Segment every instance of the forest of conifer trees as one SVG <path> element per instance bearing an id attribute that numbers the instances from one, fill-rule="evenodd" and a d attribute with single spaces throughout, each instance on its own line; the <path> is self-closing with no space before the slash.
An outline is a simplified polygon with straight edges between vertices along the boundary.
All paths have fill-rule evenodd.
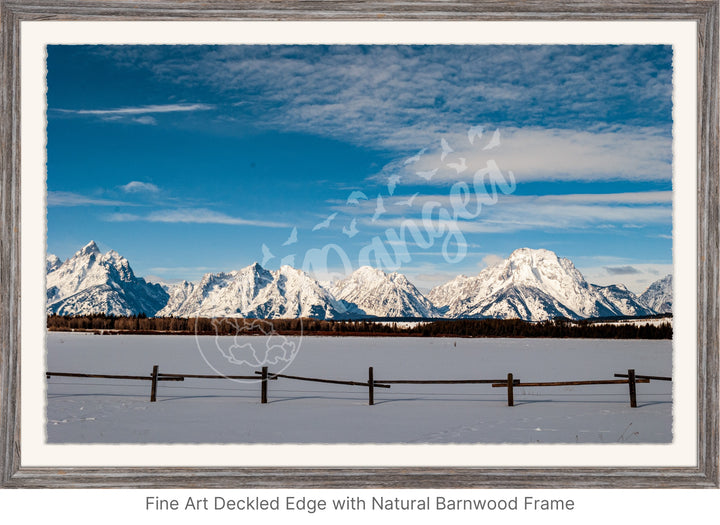
<path id="1" fill-rule="evenodd" d="M 133 316 L 124 317 L 95 314 L 80 316 L 65 316 L 49 315 L 47 321 L 48 331 L 90 331 L 98 333 L 148 334 L 259 335 L 274 333 L 289 335 L 376 336 L 455 337 L 469 337 L 588 338 L 617 339 L 672 339 L 672 319 L 668 317 L 661 324 L 647 323 L 619 323 L 613 324 L 596 320 L 571 321 L 566 319 L 557 319 L 540 322 L 528 322 L 517 319 L 499 319 L 411 320 L 385 320 L 381 322 L 374 320 L 343 321 L 310 319 L 277 319 L 267 320 L 232 318 L 189 318 Z"/>

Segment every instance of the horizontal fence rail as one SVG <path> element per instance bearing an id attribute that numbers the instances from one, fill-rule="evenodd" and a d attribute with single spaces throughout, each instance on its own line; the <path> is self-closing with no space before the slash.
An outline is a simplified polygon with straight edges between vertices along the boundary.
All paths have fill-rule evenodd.
<path id="1" fill-rule="evenodd" d="M 368 405 L 374 405 L 374 388 L 392 388 L 387 384 L 379 384 L 373 380 L 372 366 L 369 370 L 368 382 L 363 382 L 340 380 L 335 380 L 320 378 L 316 378 L 297 376 L 282 374 L 274 374 L 269 377 L 278 378 L 282 378 L 294 380 L 332 384 L 338 384 L 352 386 L 360 386 L 368 388 Z M 267 373 L 265 369 L 260 373 L 264 375 Z"/>
<path id="2" fill-rule="evenodd" d="M 641 375 L 637 374 L 634 376 L 638 379 L 645 379 L 659 381 L 672 381 L 672 377 L 663 376 L 659 376 Z M 616 373 L 613 377 L 623 377 L 627 378 L 629 374 L 620 374 Z"/>
<path id="3" fill-rule="evenodd" d="M 282 378 L 302 381 L 335 384 L 354 386 L 361 386 L 368 387 L 368 382 L 362 382 L 342 380 L 335 380 L 320 378 L 316 378 L 297 376 L 282 374 L 269 374 L 267 379 L 273 379 Z M 390 385 L 381 385 L 376 382 L 374 386 L 384 388 L 390 388 Z M 260 374 L 260 372 L 256 372 L 256 374 Z"/>
<path id="4" fill-rule="evenodd" d="M 582 380 L 580 381 L 567 381 L 545 382 L 514 382 L 514 386 L 519 387 L 543 387 L 564 386 L 587 385 L 596 385 L 619 384 L 627 384 L 629 380 Z M 646 379 L 636 379 L 635 383 L 649 383 L 650 381 Z M 503 387 L 508 384 L 504 382 L 500 384 L 493 384 L 492 387 Z"/>
<path id="5" fill-rule="evenodd" d="M 46 378 L 49 378 L 53 376 L 91 378 L 103 378 L 129 380 L 147 380 L 151 381 L 151 389 L 150 402 L 156 402 L 157 382 L 160 381 L 184 381 L 184 376 L 163 377 L 159 377 L 158 370 L 158 365 L 154 365 L 152 373 L 148 376 L 115 375 L 111 374 L 91 374 L 73 373 L 51 372 L 46 372 Z"/>
<path id="6" fill-rule="evenodd" d="M 512 374 L 508 374 L 508 381 L 504 383 L 493 384 L 492 387 L 507 387 L 508 391 L 508 406 L 514 406 L 514 396 L 513 387 L 546 387 L 569 386 L 590 385 L 629 384 L 630 407 L 637 408 L 636 389 L 635 385 L 638 383 L 650 383 L 649 378 L 638 379 L 635 373 L 634 369 L 629 369 L 625 379 L 619 380 L 591 380 L 569 381 L 535 382 L 515 383 L 512 379 Z"/>
<path id="7" fill-rule="evenodd" d="M 235 379 L 252 380 L 256 380 L 259 378 L 256 376 L 226 375 L 214 375 L 192 374 L 175 374 L 159 373 L 159 379 L 166 378 L 174 378 L 178 377 L 185 378 L 213 379 Z M 267 380 L 277 380 L 277 376 L 272 377 L 268 377 Z"/>
<path id="8" fill-rule="evenodd" d="M 46 378 L 58 377 L 98 378 L 151 381 L 151 390 L 150 401 L 155 403 L 157 395 L 157 383 L 161 381 L 183 381 L 187 379 L 230 379 L 253 380 L 260 382 L 262 404 L 268 403 L 268 382 L 280 379 L 364 387 L 368 389 L 368 405 L 374 405 L 374 388 L 390 389 L 392 384 L 437 384 L 448 385 L 471 384 L 489 384 L 495 388 L 507 388 L 507 406 L 514 406 L 514 389 L 520 387 L 550 387 L 596 385 L 628 384 L 631 407 L 637 407 L 636 392 L 636 384 L 648 383 L 652 381 L 671 381 L 671 377 L 634 374 L 634 369 L 629 369 L 627 374 L 613 374 L 624 379 L 613 379 L 523 382 L 509 373 L 505 379 L 375 379 L 373 366 L 368 368 L 368 380 L 363 382 L 347 380 L 308 377 L 269 372 L 268 367 L 263 367 L 253 375 L 242 375 L 159 373 L 159 365 L 154 365 L 152 373 L 146 376 L 109 374 L 58 372 L 46 372 Z"/>
<path id="9" fill-rule="evenodd" d="M 388 384 L 489 384 L 500 383 L 505 384 L 506 380 L 502 379 L 490 379 L 468 380 L 384 380 L 376 380 L 376 381 Z M 519 380 L 514 380 L 515 384 L 519 383 Z"/>
<path id="10" fill-rule="evenodd" d="M 95 374 L 75 373 L 53 372 L 47 372 L 45 377 L 49 378 L 54 376 L 65 377 L 96 378 L 122 379 L 129 380 L 153 380 L 152 376 L 119 375 L 107 374 Z M 188 377 L 178 375 L 165 378 L 160 376 L 156 379 L 159 381 L 184 381 L 183 377 Z"/>

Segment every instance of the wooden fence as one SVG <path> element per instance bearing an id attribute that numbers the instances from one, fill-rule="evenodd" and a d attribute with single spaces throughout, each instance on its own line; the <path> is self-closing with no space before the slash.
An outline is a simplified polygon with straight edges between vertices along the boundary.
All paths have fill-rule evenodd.
<path id="1" fill-rule="evenodd" d="M 508 374 L 508 382 L 493 384 L 492 387 L 507 387 L 507 392 L 508 406 L 514 406 L 514 398 L 513 387 L 553 387 L 564 386 L 587 385 L 629 384 L 630 407 L 637 408 L 636 383 L 649 383 L 651 379 L 643 378 L 638 378 L 635 374 L 634 369 L 629 369 L 627 375 L 621 375 L 628 378 L 623 380 L 592 380 L 570 381 L 538 382 L 524 382 L 514 383 L 512 380 L 512 374 Z M 614 375 L 619 377 L 619 374 Z"/>
<path id="2" fill-rule="evenodd" d="M 374 389 L 379 388 L 390 389 L 392 384 L 443 384 L 448 385 L 471 384 L 489 384 L 494 388 L 507 388 L 507 406 L 514 406 L 514 389 L 520 387 L 548 387 L 594 385 L 627 384 L 629 393 L 631 407 L 637 407 L 637 399 L 636 384 L 654 381 L 672 381 L 672 377 L 642 375 L 636 374 L 634 369 L 629 369 L 626 374 L 613 374 L 617 377 L 625 379 L 534 382 L 523 382 L 515 378 L 511 372 L 503 379 L 375 379 L 373 367 L 369 367 L 367 381 L 355 381 L 308 377 L 280 374 L 271 374 L 266 366 L 252 375 L 220 375 L 163 373 L 159 373 L 159 365 L 154 365 L 151 374 L 147 376 L 53 372 L 46 372 L 46 378 L 55 377 L 102 378 L 132 380 L 142 380 L 151 382 L 150 402 L 155 402 L 157 397 L 157 386 L 159 381 L 183 381 L 187 379 L 222 379 L 259 380 L 261 393 L 261 404 L 268 403 L 268 381 L 283 379 L 363 387 L 368 389 L 368 405 L 374 405 Z"/>

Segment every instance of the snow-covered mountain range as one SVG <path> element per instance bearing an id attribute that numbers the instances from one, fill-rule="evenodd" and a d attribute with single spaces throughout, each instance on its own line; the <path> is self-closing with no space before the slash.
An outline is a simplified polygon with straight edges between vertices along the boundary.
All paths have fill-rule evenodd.
<path id="1" fill-rule="evenodd" d="M 641 294 L 639 298 L 642 302 L 658 313 L 672 313 L 673 289 L 672 275 L 668 275 L 663 278 L 651 284 L 646 291 Z"/>
<path id="2" fill-rule="evenodd" d="M 642 303 L 638 297 L 621 285 L 603 287 L 589 284 L 569 259 L 561 258 L 549 250 L 523 248 L 513 252 L 508 259 L 497 265 L 487 268 L 474 277 L 460 276 L 430 291 L 428 297 L 444 316 L 452 318 L 517 318 L 536 321 L 557 317 L 576 319 L 593 317 L 650 315 L 656 312 Z"/>
<path id="3" fill-rule="evenodd" d="M 276 271 L 268 271 L 256 263 L 238 271 L 205 275 L 197 285 L 184 281 L 178 285 L 168 287 L 170 299 L 163 309 L 155 314 L 159 316 L 193 317 L 197 316 L 208 317 L 284 318 L 309 317 L 323 319 L 341 318 L 347 309 L 316 281 L 304 272 L 285 265 Z"/>
<path id="4" fill-rule="evenodd" d="M 433 289 L 425 296 L 402 274 L 363 267 L 336 283 L 323 285 L 304 272 L 285 265 L 274 271 L 265 269 L 257 263 L 237 271 L 206 274 L 198 283 L 184 282 L 171 285 L 153 284 L 135 276 L 127 260 L 113 250 L 102 255 L 95 242 L 91 242 L 63 263 L 54 254 L 47 257 L 47 312 L 63 315 L 104 314 L 191 317 L 216 317 L 349 319 L 372 317 L 461 318 L 518 318 L 530 321 L 540 321 L 560 316 L 573 319 L 614 316 L 642 316 L 672 311 L 672 280 L 670 276 L 654 283 L 639 297 L 621 285 L 599 286 L 588 283 L 569 259 L 559 257 L 551 251 L 522 248 L 512 253 L 508 259 L 471 277 L 460 276 Z"/>
<path id="5" fill-rule="evenodd" d="M 162 308 L 168 301 L 168 294 L 160 285 L 148 283 L 143 279 L 135 276 L 127 260 L 116 252 L 112 251 L 102 254 L 95 242 L 91 242 L 62 264 L 55 255 L 47 255 L 47 270 L 46 287 L 47 291 L 46 312 L 61 315 L 79 315 L 97 313 L 121 316 L 134 315 L 140 313 L 153 314 Z"/>

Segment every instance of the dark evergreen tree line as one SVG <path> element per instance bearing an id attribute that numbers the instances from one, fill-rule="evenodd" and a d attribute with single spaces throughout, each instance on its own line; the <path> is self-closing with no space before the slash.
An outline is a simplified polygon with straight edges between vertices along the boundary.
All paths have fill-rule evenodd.
<path id="1" fill-rule="evenodd" d="M 550 320 L 542 322 L 528 322 L 516 319 L 474 319 L 438 320 L 407 326 L 393 322 L 378 323 L 369 320 L 339 321 L 308 319 L 277 319 L 269 320 L 226 318 L 186 318 L 164 317 L 150 318 L 142 314 L 128 317 L 95 314 L 80 316 L 67 316 L 49 315 L 47 321 L 48 331 L 86 330 L 107 333 L 173 333 L 234 335 L 241 333 L 262 335 L 273 332 L 288 334 L 363 335 L 399 335 L 422 337 L 522 337 L 630 339 L 672 339 L 671 318 L 659 325 L 635 323 L 610 324 L 590 321 L 570 321 L 563 319 Z"/>

